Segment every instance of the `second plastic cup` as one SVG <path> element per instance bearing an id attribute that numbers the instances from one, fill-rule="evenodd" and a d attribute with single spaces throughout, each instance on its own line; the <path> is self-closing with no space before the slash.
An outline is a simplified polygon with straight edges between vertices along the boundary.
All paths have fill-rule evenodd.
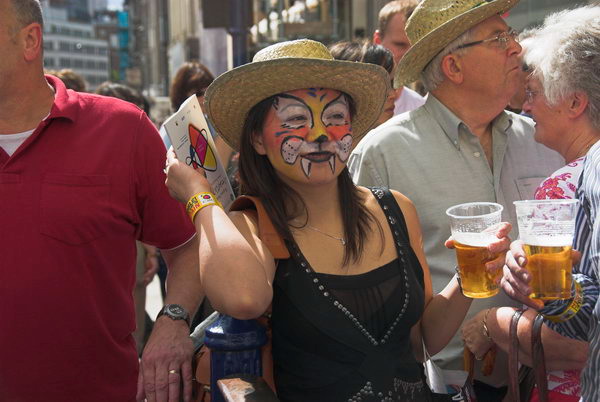
<path id="1" fill-rule="evenodd" d="M 454 240 L 462 289 L 465 296 L 473 298 L 486 298 L 496 295 L 499 291 L 498 278 L 502 275 L 501 270 L 493 274 L 487 271 L 485 264 L 497 258 L 499 254 L 491 253 L 487 248 L 490 243 L 499 241 L 494 232 L 501 221 L 502 205 L 488 202 L 473 202 L 457 205 L 449 208 L 446 213 L 450 218 L 452 236 Z"/>
<path id="2" fill-rule="evenodd" d="M 571 297 L 572 268 L 571 253 L 575 227 L 575 222 L 578 200 L 570 199 L 558 199 L 554 200 L 547 200 L 515 201 L 520 237 L 524 244 L 524 250 L 528 259 L 527 268 L 530 272 L 532 278 L 530 284 L 532 291 L 530 297 L 544 300 L 565 299 Z"/>

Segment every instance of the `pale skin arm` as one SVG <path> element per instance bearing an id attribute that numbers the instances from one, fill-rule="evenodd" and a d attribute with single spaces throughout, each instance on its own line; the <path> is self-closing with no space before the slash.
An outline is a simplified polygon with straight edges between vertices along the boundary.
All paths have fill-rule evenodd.
<path id="1" fill-rule="evenodd" d="M 255 219 L 251 213 L 234 212 L 228 217 L 221 208 L 213 207 L 200 211 L 201 216 L 195 220 L 195 225 L 202 239 L 200 243 L 200 252 L 202 259 L 200 270 L 206 293 L 214 308 L 219 311 L 239 319 L 249 319 L 258 317 L 266 311 L 272 300 L 272 283 L 275 272 L 275 262 L 269 251 L 258 238 L 258 230 Z M 240 261 L 245 265 L 240 269 Z"/>
<path id="2" fill-rule="evenodd" d="M 547 370 L 581 370 L 585 365 L 587 360 L 589 343 L 564 337 L 551 329 L 544 325 L 541 333 Z M 513 307 L 501 307 L 490 311 L 487 322 L 489 333 L 494 343 L 507 354 L 510 340 L 509 335 L 510 322 L 515 311 Z M 463 337 L 467 346 L 476 356 L 483 356 L 493 344 L 483 335 L 482 326 L 484 310 L 478 314 L 468 323 L 463 328 Z M 524 312 L 519 322 L 517 332 L 519 340 L 519 362 L 531 367 L 533 363 L 532 359 L 531 338 L 532 327 L 536 312 L 530 309 Z"/>
<path id="3" fill-rule="evenodd" d="M 216 310 L 239 319 L 249 319 L 258 317 L 265 312 L 272 300 L 272 282 L 275 272 L 275 263 L 271 254 L 258 237 L 258 230 L 255 217 L 250 213 L 233 212 L 230 217 L 218 206 L 209 206 L 200 210 L 195 217 L 194 223 L 200 238 L 199 252 L 202 257 L 200 264 L 200 275 L 205 293 Z M 211 191 L 209 183 L 203 175 L 177 160 L 173 152 L 168 152 L 168 172 L 167 185 L 172 196 L 181 202 L 186 202 L 193 195 L 199 192 Z M 243 269 L 239 268 L 243 261 Z"/>
<path id="4" fill-rule="evenodd" d="M 440 351 L 448 342 L 460 326 L 471 303 L 472 299 L 463 296 L 457 282 L 453 279 L 440 294 L 425 301 L 426 305 L 420 324 L 415 325 L 411 332 L 411 339 L 413 350 L 417 356 L 422 358 L 421 354 L 422 348 L 421 340 L 422 336 L 429 354 L 433 355 Z M 408 198 L 397 192 L 393 191 L 395 198 L 402 210 L 409 233 L 410 243 L 419 261 L 424 272 L 428 272 L 429 268 L 424 253 L 422 235 L 419 220 L 414 205 Z M 426 274 L 425 279 L 425 293 L 431 295 L 431 283 Z"/>
<path id="5" fill-rule="evenodd" d="M 175 321 L 165 316 L 161 316 L 156 321 L 151 335 L 145 348 L 142 356 L 138 386 L 138 401 L 146 397 L 148 402 L 161 401 L 178 401 L 182 383 L 184 401 L 191 401 L 192 370 L 191 365 L 193 350 L 188 324 L 182 320 Z M 198 239 L 195 235 L 191 240 L 179 247 L 171 250 L 162 250 L 162 254 L 169 268 L 169 274 L 167 280 L 167 289 L 166 304 L 178 304 L 183 306 L 192 317 L 203 297 L 203 293 L 198 272 Z M 177 374 L 169 374 L 169 370 L 175 370 Z"/>
<path id="6" fill-rule="evenodd" d="M 443 349 L 459 329 L 473 300 L 464 296 L 461 291 L 457 281 L 453 278 L 441 292 L 427 300 L 420 326 L 415 325 L 411 332 L 411 340 L 414 352 L 418 351 L 417 356 L 421 354 L 421 334 L 430 355 L 434 355 Z M 422 234 L 418 217 L 414 206 L 410 200 L 398 192 L 392 191 L 403 212 L 409 233 L 411 245 L 425 273 L 429 271 L 423 248 Z M 502 268 L 504 261 L 504 254 L 508 249 L 510 241 L 507 236 L 511 229 L 510 224 L 502 224 L 497 234 L 499 241 L 489 246 L 491 251 L 502 254 L 495 260 L 487 263 L 488 270 L 497 270 Z M 431 294 L 431 284 L 426 275 L 425 294 Z M 450 239 L 445 245 L 453 249 L 453 243 Z"/>

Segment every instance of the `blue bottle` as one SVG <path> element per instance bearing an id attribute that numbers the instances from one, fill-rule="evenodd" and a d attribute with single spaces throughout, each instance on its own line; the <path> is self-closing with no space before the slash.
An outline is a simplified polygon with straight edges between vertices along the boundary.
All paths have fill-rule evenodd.
<path id="1" fill-rule="evenodd" d="M 204 342 L 211 351 L 211 402 L 225 402 L 217 385 L 217 381 L 226 376 L 237 374 L 249 374 L 257 376 L 262 376 L 261 347 L 267 343 L 267 337 L 265 329 L 257 320 L 240 320 L 221 314 L 217 320 L 206 330 Z"/>

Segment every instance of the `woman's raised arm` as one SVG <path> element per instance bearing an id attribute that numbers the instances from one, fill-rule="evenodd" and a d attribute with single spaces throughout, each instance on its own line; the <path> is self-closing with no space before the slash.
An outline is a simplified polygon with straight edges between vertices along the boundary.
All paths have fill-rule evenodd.
<path id="1" fill-rule="evenodd" d="M 266 311 L 272 300 L 272 282 L 275 271 L 275 262 L 270 252 L 258 237 L 258 231 L 256 215 L 252 211 L 234 212 L 228 216 L 219 206 L 209 206 L 201 209 L 194 217 L 194 225 L 199 236 L 200 274 L 203 288 L 213 307 L 218 311 L 239 319 L 256 318 Z M 212 192 L 209 184 L 204 175 L 176 159 L 173 151 L 169 150 L 167 157 L 167 178 L 166 183 L 172 196 L 184 204 L 194 195 L 201 192 Z"/>

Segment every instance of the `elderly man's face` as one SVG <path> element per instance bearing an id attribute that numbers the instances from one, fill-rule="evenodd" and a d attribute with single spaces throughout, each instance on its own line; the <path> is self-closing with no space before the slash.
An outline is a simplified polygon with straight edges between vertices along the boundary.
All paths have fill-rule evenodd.
<path id="1" fill-rule="evenodd" d="M 506 105 L 519 86 L 521 67 L 518 56 L 521 50 L 521 46 L 511 38 L 504 47 L 499 41 L 492 41 L 469 47 L 463 57 L 464 75 L 464 85 L 481 95 L 485 95 L 491 99 L 500 100 Z M 495 37 L 502 32 L 508 32 L 510 28 L 500 16 L 493 16 L 474 27 L 473 41 L 482 40 Z"/>

